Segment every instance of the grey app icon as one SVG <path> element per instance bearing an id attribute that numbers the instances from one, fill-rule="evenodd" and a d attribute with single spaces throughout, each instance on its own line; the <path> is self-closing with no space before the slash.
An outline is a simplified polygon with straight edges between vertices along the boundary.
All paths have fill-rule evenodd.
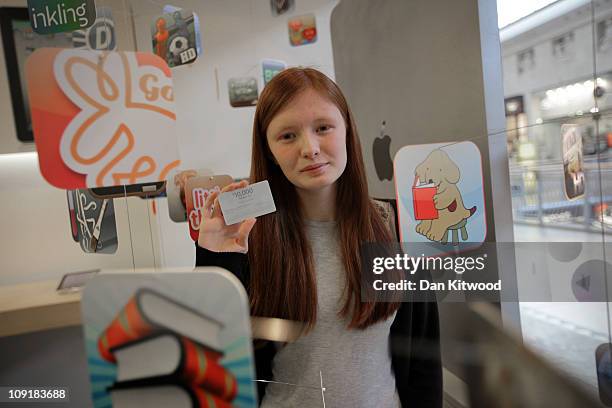
<path id="1" fill-rule="evenodd" d="M 94 197 L 89 190 L 75 190 L 69 191 L 72 197 L 73 208 L 68 208 L 71 212 L 71 217 L 73 212 L 77 227 L 78 241 L 82 250 L 87 253 L 96 253 L 111 254 L 116 252 L 118 245 L 116 222 L 114 210 L 113 198 L 108 198 L 102 199 Z"/>
<path id="2" fill-rule="evenodd" d="M 243 107 L 256 105 L 258 97 L 257 79 L 253 77 L 242 77 L 240 78 L 232 78 L 228 80 L 228 88 L 230 104 L 233 107 Z"/>
<path id="3" fill-rule="evenodd" d="M 82 30 L 76 30 L 72 32 L 72 40 L 74 48 L 97 50 L 115 50 L 117 47 L 115 29 L 115 25 L 110 8 L 106 7 L 101 7 L 97 9 L 97 16 L 92 26 Z"/>

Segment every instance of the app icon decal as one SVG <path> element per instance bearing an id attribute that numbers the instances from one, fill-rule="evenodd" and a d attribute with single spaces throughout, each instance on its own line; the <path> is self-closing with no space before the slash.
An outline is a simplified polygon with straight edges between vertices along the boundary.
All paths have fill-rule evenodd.
<path id="1" fill-rule="evenodd" d="M 256 105 L 258 97 L 257 79 L 253 77 L 244 77 L 242 78 L 232 78 L 228 80 L 228 88 L 230 105 L 233 107 L 243 107 Z"/>
<path id="2" fill-rule="evenodd" d="M 201 50 L 198 49 L 199 27 L 199 21 L 196 14 L 191 11 L 170 6 L 164 7 L 164 14 L 154 19 L 151 28 L 153 52 L 167 62 L 168 66 L 173 67 L 193 63 L 197 58 Z"/>
<path id="3" fill-rule="evenodd" d="M 71 31 L 78 29 L 83 29 L 92 25 L 96 18 L 96 10 L 94 0 L 27 0 L 28 8 L 31 25 L 34 31 L 40 34 L 48 34 Z"/>
<path id="4" fill-rule="evenodd" d="M 193 11 L 193 27 L 195 34 L 195 39 L 197 55 L 200 56 L 202 53 L 201 37 L 200 22 L 198 15 Z M 166 5 L 163 9 L 163 14 L 170 14 L 181 10 L 181 8 L 170 5 Z"/>
<path id="5" fill-rule="evenodd" d="M 315 15 L 313 14 L 309 14 L 307 15 L 299 16 L 291 19 L 288 21 L 289 39 L 292 46 L 298 46 L 310 44 L 316 42 L 317 38 L 317 33 Z"/>
<path id="6" fill-rule="evenodd" d="M 78 227 L 78 240 L 82 250 L 87 253 L 96 253 L 111 254 L 116 252 L 118 245 L 117 231 L 114 210 L 113 199 L 99 199 L 95 197 L 87 190 L 83 189 L 70 191 L 68 193 L 73 195 L 75 217 Z"/>
<path id="7" fill-rule="evenodd" d="M 115 25 L 110 8 L 106 7 L 101 7 L 97 9 L 97 17 L 95 21 L 91 26 L 84 30 L 76 30 L 72 32 L 72 37 L 73 47 L 80 49 L 103 50 L 116 50 L 117 46 L 116 40 Z"/>
<path id="8" fill-rule="evenodd" d="M 564 176 L 564 186 L 567 199 L 576 199 L 584 195 L 585 187 L 585 180 L 583 160 L 583 151 L 582 136 L 579 125 L 566 124 L 561 126 L 562 152 Z"/>
<path id="9" fill-rule="evenodd" d="M 262 66 L 264 86 L 276 75 L 287 67 L 286 63 L 282 61 L 272 60 L 267 59 L 262 61 Z"/>
<path id="10" fill-rule="evenodd" d="M 194 177 L 202 176 L 213 175 L 212 170 L 206 169 L 200 169 L 198 170 L 190 169 L 189 169 L 172 172 L 166 182 L 166 190 L 169 216 L 171 220 L 178 223 L 187 221 L 186 198 L 185 188 L 187 180 Z"/>
<path id="11" fill-rule="evenodd" d="M 228 175 L 221 175 L 217 176 L 210 176 L 189 178 L 185 184 L 185 202 L 187 213 L 187 219 L 189 226 L 190 235 L 193 240 L 197 242 L 199 235 L 199 229 L 202 215 L 201 211 L 205 206 L 206 200 L 211 193 L 216 192 L 220 192 L 223 187 L 232 183 L 233 181 L 232 177 Z"/>
<path id="12" fill-rule="evenodd" d="M 401 241 L 431 243 L 435 254 L 454 248 L 463 250 L 480 246 L 486 236 L 486 219 L 481 161 L 480 153 L 477 146 L 470 141 L 451 143 L 442 143 L 406 146 L 399 150 L 395 157 L 394 170 L 400 226 Z"/>
<path id="13" fill-rule="evenodd" d="M 196 271 L 184 268 L 163 270 L 157 273 L 134 273 L 130 271 L 98 274 L 88 281 L 82 296 L 81 311 L 93 406 L 133 406 L 134 401 L 145 402 L 143 406 L 176 407 L 180 406 L 249 408 L 257 406 L 250 322 L 245 290 L 233 275 L 219 269 Z M 161 405 L 153 402 L 162 401 Z"/>
<path id="14" fill-rule="evenodd" d="M 35 139 L 41 173 L 50 184 L 63 189 L 115 186 L 165 180 L 169 172 L 180 164 L 175 127 L 176 120 L 171 72 L 165 62 L 152 54 L 125 52 L 107 52 L 43 48 L 35 51 L 27 61 L 26 72 Z"/>
<path id="15" fill-rule="evenodd" d="M 273 17 L 274 16 L 278 16 L 284 14 L 288 12 L 294 8 L 295 2 L 294 0 L 270 0 L 271 9 Z"/>

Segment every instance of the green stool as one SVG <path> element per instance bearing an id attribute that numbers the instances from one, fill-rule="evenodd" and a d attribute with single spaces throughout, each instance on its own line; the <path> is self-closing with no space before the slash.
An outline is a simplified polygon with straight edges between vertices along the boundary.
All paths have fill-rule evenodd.
<path id="1" fill-rule="evenodd" d="M 461 233 L 461 238 L 464 242 L 468 239 L 468 235 L 467 230 L 465 226 L 467 222 L 467 219 L 463 219 L 462 221 L 449 227 L 444 234 L 443 239 L 441 242 L 443 244 L 448 244 L 448 235 L 450 231 L 452 234 L 452 245 L 456 246 L 459 244 L 458 231 L 462 232 Z"/>

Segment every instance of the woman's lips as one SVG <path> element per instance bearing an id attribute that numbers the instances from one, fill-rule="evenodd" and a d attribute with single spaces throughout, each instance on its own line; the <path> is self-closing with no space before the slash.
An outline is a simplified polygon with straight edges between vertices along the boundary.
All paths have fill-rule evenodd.
<path id="1" fill-rule="evenodd" d="M 302 172 L 312 174 L 314 174 L 319 173 L 324 171 L 328 165 L 328 163 L 317 163 L 319 164 L 315 164 L 307 166 L 300 171 Z"/>

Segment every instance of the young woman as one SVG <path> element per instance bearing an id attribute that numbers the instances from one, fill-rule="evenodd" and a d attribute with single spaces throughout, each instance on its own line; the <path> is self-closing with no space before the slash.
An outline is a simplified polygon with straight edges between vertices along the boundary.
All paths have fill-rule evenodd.
<path id="1" fill-rule="evenodd" d="M 439 359 L 438 319 L 435 303 L 361 302 L 360 244 L 364 242 L 390 242 L 395 234 L 392 210 L 369 198 L 360 144 L 352 114 L 342 93 L 334 82 L 318 71 L 306 68 L 290 68 L 278 74 L 264 89 L 258 102 L 254 120 L 250 183 L 269 180 L 277 212 L 230 226 L 225 225 L 217 200 L 218 194 L 212 194 L 207 201 L 196 252 L 196 266 L 221 266 L 233 272 L 243 283 L 249 295 L 252 315 L 304 322 L 308 329 L 299 339 L 276 350 L 271 344 L 255 350 L 257 378 L 301 385 L 298 387 L 273 383 L 259 387 L 263 407 L 321 407 L 320 374 L 324 380 L 326 405 L 333 407 L 441 407 L 441 369 Z M 246 187 L 247 181 L 226 186 L 223 191 Z"/>

